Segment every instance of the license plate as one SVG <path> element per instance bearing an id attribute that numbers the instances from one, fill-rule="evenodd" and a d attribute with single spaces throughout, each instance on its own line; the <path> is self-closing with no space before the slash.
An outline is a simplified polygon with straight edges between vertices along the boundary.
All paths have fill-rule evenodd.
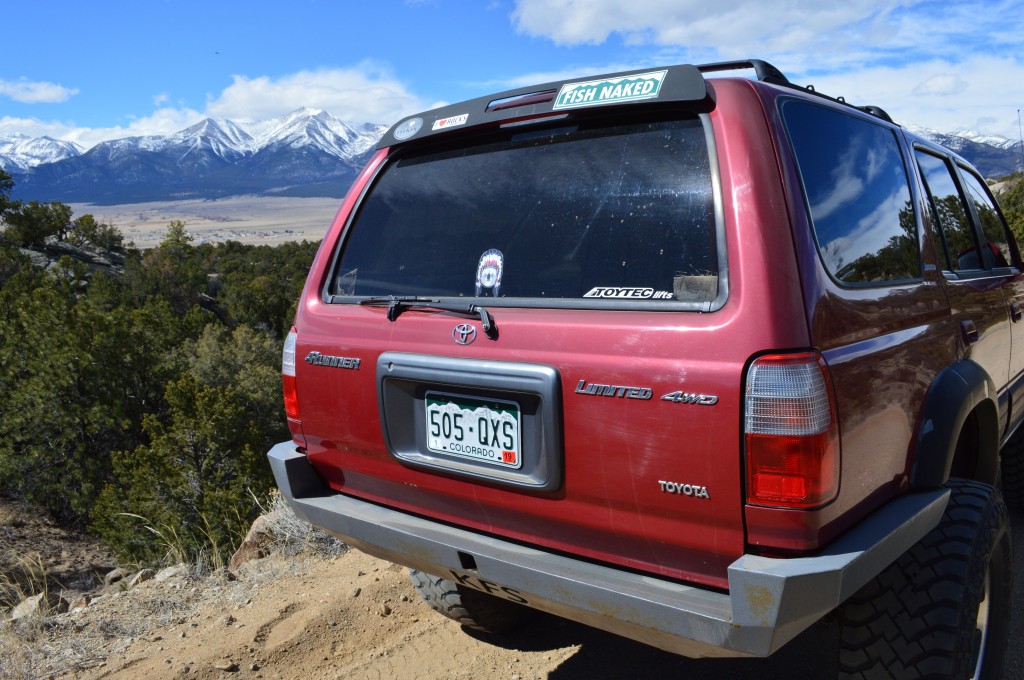
<path id="1" fill-rule="evenodd" d="M 431 452 L 468 458 L 499 467 L 519 469 L 522 465 L 522 459 L 520 443 L 520 411 L 517 403 L 507 401 L 486 399 L 428 391 L 425 396 L 427 446 Z"/>

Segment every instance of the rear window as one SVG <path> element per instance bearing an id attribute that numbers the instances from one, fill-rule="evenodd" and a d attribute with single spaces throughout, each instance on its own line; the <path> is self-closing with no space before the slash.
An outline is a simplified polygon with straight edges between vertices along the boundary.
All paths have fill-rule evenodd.
<path id="1" fill-rule="evenodd" d="M 616 124 L 589 122 L 538 129 L 514 128 L 468 146 L 403 153 L 379 174 L 349 228 L 328 293 L 339 296 L 412 295 L 434 297 L 500 298 L 511 304 L 591 306 L 626 302 L 706 304 L 716 299 L 719 288 L 716 213 L 707 138 L 701 119 L 695 117 Z"/>

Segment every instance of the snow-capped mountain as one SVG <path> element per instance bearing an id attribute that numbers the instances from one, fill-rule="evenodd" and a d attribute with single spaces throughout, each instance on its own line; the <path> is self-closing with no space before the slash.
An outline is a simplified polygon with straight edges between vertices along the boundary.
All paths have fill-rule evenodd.
<path id="1" fill-rule="evenodd" d="M 915 126 L 907 126 L 908 131 L 947 147 L 962 156 L 970 162 L 986 177 L 1000 177 L 1024 169 L 1024 158 L 1020 141 L 996 135 L 989 135 L 972 131 L 965 131 L 949 134 Z"/>
<path id="2" fill-rule="evenodd" d="M 71 142 L 0 133 L 0 164 L 15 179 L 14 198 L 67 202 L 118 203 L 185 198 L 213 198 L 244 194 L 342 197 L 388 126 L 345 122 L 322 110 L 303 108 L 274 119 L 262 121 L 208 119 L 168 136 L 131 137 L 104 142 L 86 151 Z M 987 177 L 1000 177 L 1023 168 L 1020 141 L 968 131 L 950 134 L 909 126 L 907 130 L 949 147 L 969 160 Z"/>
<path id="3" fill-rule="evenodd" d="M 25 199 L 110 203 L 183 198 L 210 198 L 249 193 L 297 195 L 343 196 L 350 183 L 387 127 L 382 125 L 347 123 L 322 110 L 302 109 L 269 121 L 240 121 L 207 119 L 169 136 L 132 137 L 102 142 L 87 151 L 52 162 L 12 163 L 9 170 L 15 181 L 14 197 Z M 7 168 L 6 158 L 0 156 L 0 164 Z"/>
<path id="4" fill-rule="evenodd" d="M 55 162 L 81 154 L 83 149 L 75 143 L 53 139 L 49 137 L 33 138 L 23 134 L 0 134 L 0 165 L 10 173 L 24 172 L 40 164 Z"/>
<path id="5" fill-rule="evenodd" d="M 906 129 L 911 132 L 941 144 L 955 151 L 964 146 L 968 142 L 990 146 L 1000 149 L 1010 149 L 1020 145 L 1020 141 L 999 135 L 993 135 L 967 130 L 946 134 L 927 128 L 907 124 Z"/>

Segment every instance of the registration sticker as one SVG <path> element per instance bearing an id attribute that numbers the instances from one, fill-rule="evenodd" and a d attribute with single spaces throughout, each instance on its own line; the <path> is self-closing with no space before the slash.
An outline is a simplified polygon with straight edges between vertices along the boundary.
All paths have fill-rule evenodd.
<path id="1" fill-rule="evenodd" d="M 657 98 L 668 70 L 659 71 L 607 79 L 565 84 L 561 88 L 553 106 L 553 110 L 576 108 L 601 105 L 611 103 L 629 102 Z"/>
<path id="2" fill-rule="evenodd" d="M 434 122 L 431 129 L 434 131 L 460 126 L 466 124 L 469 113 L 441 119 Z"/>

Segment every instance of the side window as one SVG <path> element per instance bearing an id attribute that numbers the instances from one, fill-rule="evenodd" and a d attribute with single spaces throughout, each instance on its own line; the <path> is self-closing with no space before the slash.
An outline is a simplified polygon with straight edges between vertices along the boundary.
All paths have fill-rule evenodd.
<path id="1" fill-rule="evenodd" d="M 990 195 L 979 178 L 966 168 L 961 167 L 961 175 L 964 181 L 966 191 L 976 210 L 982 229 L 982 235 L 986 242 L 981 248 L 989 267 L 1010 267 L 1013 261 L 1010 249 L 1006 226 L 1003 222 Z"/>
<path id="2" fill-rule="evenodd" d="M 895 133 L 888 127 L 831 109 L 798 101 L 789 101 L 782 106 L 783 118 L 797 162 L 821 258 L 831 275 L 840 282 L 850 284 L 871 284 L 913 280 L 921 278 L 921 264 L 916 221 L 903 157 Z"/>
<path id="3" fill-rule="evenodd" d="M 951 167 L 944 159 L 921 150 L 916 150 L 916 156 L 929 196 L 930 207 L 937 226 L 945 257 L 945 269 L 951 271 L 974 270 L 984 268 L 984 264 L 978 257 L 978 249 L 969 217 L 969 211 L 959 190 Z"/>

